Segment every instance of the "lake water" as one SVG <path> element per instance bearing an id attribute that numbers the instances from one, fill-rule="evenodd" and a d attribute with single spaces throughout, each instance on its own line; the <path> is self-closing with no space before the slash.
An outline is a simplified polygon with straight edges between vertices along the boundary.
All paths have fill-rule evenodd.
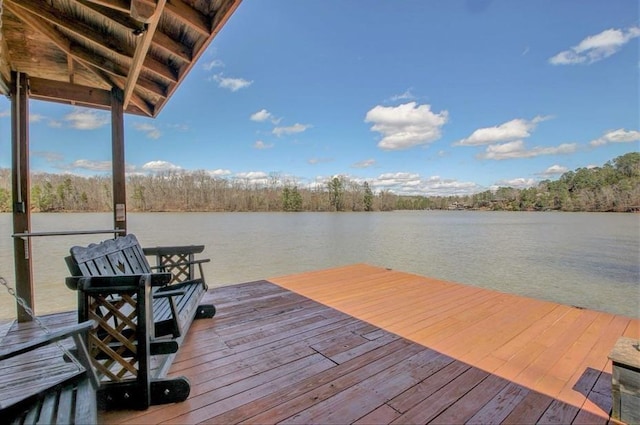
<path id="1" fill-rule="evenodd" d="M 407 211 L 384 213 L 129 213 L 129 233 L 135 233 L 143 246 L 205 244 L 205 256 L 212 258 L 206 269 L 207 282 L 212 287 L 362 262 L 446 280 L 640 318 L 640 214 Z M 36 310 L 38 314 L 75 309 L 75 293 L 65 288 L 64 278 L 68 273 L 64 260 L 71 245 L 83 245 L 103 239 L 109 235 L 33 238 L 34 276 L 36 283 Z M 111 214 L 33 214 L 33 231 L 107 229 L 111 227 Z M 11 214 L 0 214 L 0 231 L 2 243 L 0 247 L 0 274 L 14 284 Z M 14 317 L 15 305 L 4 289 L 0 287 L 0 318 Z"/>

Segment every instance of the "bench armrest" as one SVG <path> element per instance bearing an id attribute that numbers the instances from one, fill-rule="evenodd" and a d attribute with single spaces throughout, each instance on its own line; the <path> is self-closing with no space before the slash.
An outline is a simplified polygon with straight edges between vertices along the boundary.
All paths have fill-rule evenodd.
<path id="1" fill-rule="evenodd" d="M 178 289 L 176 290 L 156 291 L 157 292 L 153 293 L 153 298 L 166 298 L 176 296 L 182 296 L 186 294 L 186 292 L 187 291 Z"/>
<path id="2" fill-rule="evenodd" d="M 117 292 L 120 291 L 130 291 L 135 289 L 148 283 L 151 287 L 164 286 L 170 282 L 172 275 L 169 273 L 146 273 L 148 274 L 103 276 L 83 277 L 75 276 L 66 278 L 65 282 L 68 287 L 73 290 Z"/>
<path id="3" fill-rule="evenodd" d="M 90 330 L 94 325 L 94 321 L 87 321 L 82 323 L 62 328 L 47 335 L 25 343 L 17 345 L 8 350 L 3 350 L 0 354 L 0 361 L 14 357 L 47 345 Z"/>
<path id="4" fill-rule="evenodd" d="M 173 246 L 151 247 L 143 248 L 143 253 L 146 255 L 161 255 L 184 254 L 196 254 L 201 253 L 204 249 L 204 245 L 190 245 L 186 246 Z"/>

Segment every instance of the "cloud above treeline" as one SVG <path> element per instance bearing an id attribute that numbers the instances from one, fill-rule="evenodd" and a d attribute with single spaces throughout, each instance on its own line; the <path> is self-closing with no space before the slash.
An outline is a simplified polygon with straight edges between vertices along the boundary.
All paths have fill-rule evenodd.
<path id="1" fill-rule="evenodd" d="M 80 130 L 93 130 L 104 126 L 110 123 L 111 119 L 109 114 L 104 112 L 99 112 L 91 109 L 81 108 L 76 108 L 72 111 L 64 116 L 64 121 L 72 128 Z"/>
<path id="2" fill-rule="evenodd" d="M 448 179 L 437 176 L 424 177 L 417 173 L 405 172 L 398 172 L 394 173 L 384 173 L 372 179 L 367 179 L 371 187 L 377 190 L 388 190 L 399 195 L 441 196 L 468 195 L 482 191 L 484 189 L 475 182 L 467 182 L 454 179 Z"/>
<path id="3" fill-rule="evenodd" d="M 422 145 L 428 145 L 441 137 L 442 128 L 448 120 L 448 111 L 443 111 L 436 113 L 431 110 L 431 105 L 425 104 L 418 105 L 415 101 L 395 106 L 376 106 L 366 113 L 365 122 L 373 124 L 370 130 L 380 133 L 382 138 L 378 143 L 378 147 L 384 150 L 400 150 Z"/>
<path id="4" fill-rule="evenodd" d="M 604 59 L 616 53 L 621 50 L 623 46 L 635 38 L 640 37 L 640 27 L 634 26 L 627 29 L 608 29 L 594 35 L 587 37 L 576 45 L 566 50 L 560 52 L 549 59 L 549 64 L 558 65 L 591 64 Z"/>
<path id="5" fill-rule="evenodd" d="M 368 168 L 373 166 L 376 164 L 376 160 L 374 159 L 368 159 L 366 160 L 360 161 L 353 164 L 352 165 L 351 167 L 354 168 Z"/>
<path id="6" fill-rule="evenodd" d="M 570 170 L 566 167 L 559 165 L 556 164 L 549 167 L 545 170 L 542 172 L 536 174 L 547 177 L 552 177 L 564 174 L 566 172 Z"/>
<path id="7" fill-rule="evenodd" d="M 478 159 L 486 159 L 499 160 L 523 158 L 529 158 L 546 155 L 570 154 L 576 152 L 578 145 L 577 143 L 567 143 L 551 147 L 536 147 L 529 149 L 526 148 L 524 142 L 520 140 L 502 144 L 492 145 L 488 146 L 485 152 L 477 155 Z"/>
<path id="8" fill-rule="evenodd" d="M 621 128 L 621 129 L 614 130 L 607 132 L 601 137 L 590 142 L 590 146 L 595 147 L 602 146 L 611 143 L 623 143 L 640 142 L 640 131 L 634 130 L 626 130 Z"/>
<path id="9" fill-rule="evenodd" d="M 549 120 L 551 116 L 537 116 L 530 120 L 517 118 L 496 126 L 480 128 L 476 130 L 469 136 L 453 143 L 453 146 L 486 146 L 485 151 L 475 156 L 479 159 L 500 160 L 537 157 L 543 155 L 554 155 L 575 153 L 578 147 L 578 143 L 566 143 L 555 146 L 540 146 L 528 148 L 523 139 L 529 138 L 539 123 Z"/>
<path id="10" fill-rule="evenodd" d="M 496 126 L 477 129 L 468 137 L 453 143 L 454 146 L 473 146 L 486 145 L 513 141 L 521 139 L 528 138 L 536 127 L 538 123 L 545 121 L 552 117 L 546 116 L 535 116 L 532 120 L 528 120 L 520 118 L 515 119 Z"/>

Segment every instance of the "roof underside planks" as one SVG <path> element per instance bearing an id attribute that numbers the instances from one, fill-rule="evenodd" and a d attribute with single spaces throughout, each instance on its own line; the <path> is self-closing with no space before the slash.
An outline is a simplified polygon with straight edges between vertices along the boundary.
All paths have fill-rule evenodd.
<path id="1" fill-rule="evenodd" d="M 0 52 L 0 93 L 10 95 L 11 70 L 29 75 L 29 94 L 30 98 L 105 109 L 110 109 L 110 90 L 115 87 L 123 91 L 125 113 L 155 117 L 238 6 L 241 0 L 3 0 Z"/>

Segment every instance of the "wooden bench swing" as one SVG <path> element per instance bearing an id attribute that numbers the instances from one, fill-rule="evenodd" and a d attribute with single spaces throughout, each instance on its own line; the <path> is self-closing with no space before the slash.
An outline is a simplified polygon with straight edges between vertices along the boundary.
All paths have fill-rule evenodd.
<path id="1" fill-rule="evenodd" d="M 66 260 L 72 276 L 66 279 L 67 286 L 78 292 L 78 321 L 93 320 L 98 324 L 88 333 L 88 348 L 101 382 L 98 392 L 99 407 L 105 409 L 119 409 L 126 408 L 145 409 L 151 405 L 183 401 L 189 396 L 190 386 L 186 377 L 165 378 L 166 369 L 153 370 L 151 355 L 174 355 L 194 319 L 214 317 L 215 308 L 212 304 L 201 305 L 200 301 L 208 289 L 201 268 L 208 259 L 196 260 L 194 255 L 203 251 L 203 246 L 158 247 L 143 250 L 133 234 L 125 236 L 84 247 L 74 246 Z M 157 266 L 151 268 L 145 255 L 156 256 Z"/>

